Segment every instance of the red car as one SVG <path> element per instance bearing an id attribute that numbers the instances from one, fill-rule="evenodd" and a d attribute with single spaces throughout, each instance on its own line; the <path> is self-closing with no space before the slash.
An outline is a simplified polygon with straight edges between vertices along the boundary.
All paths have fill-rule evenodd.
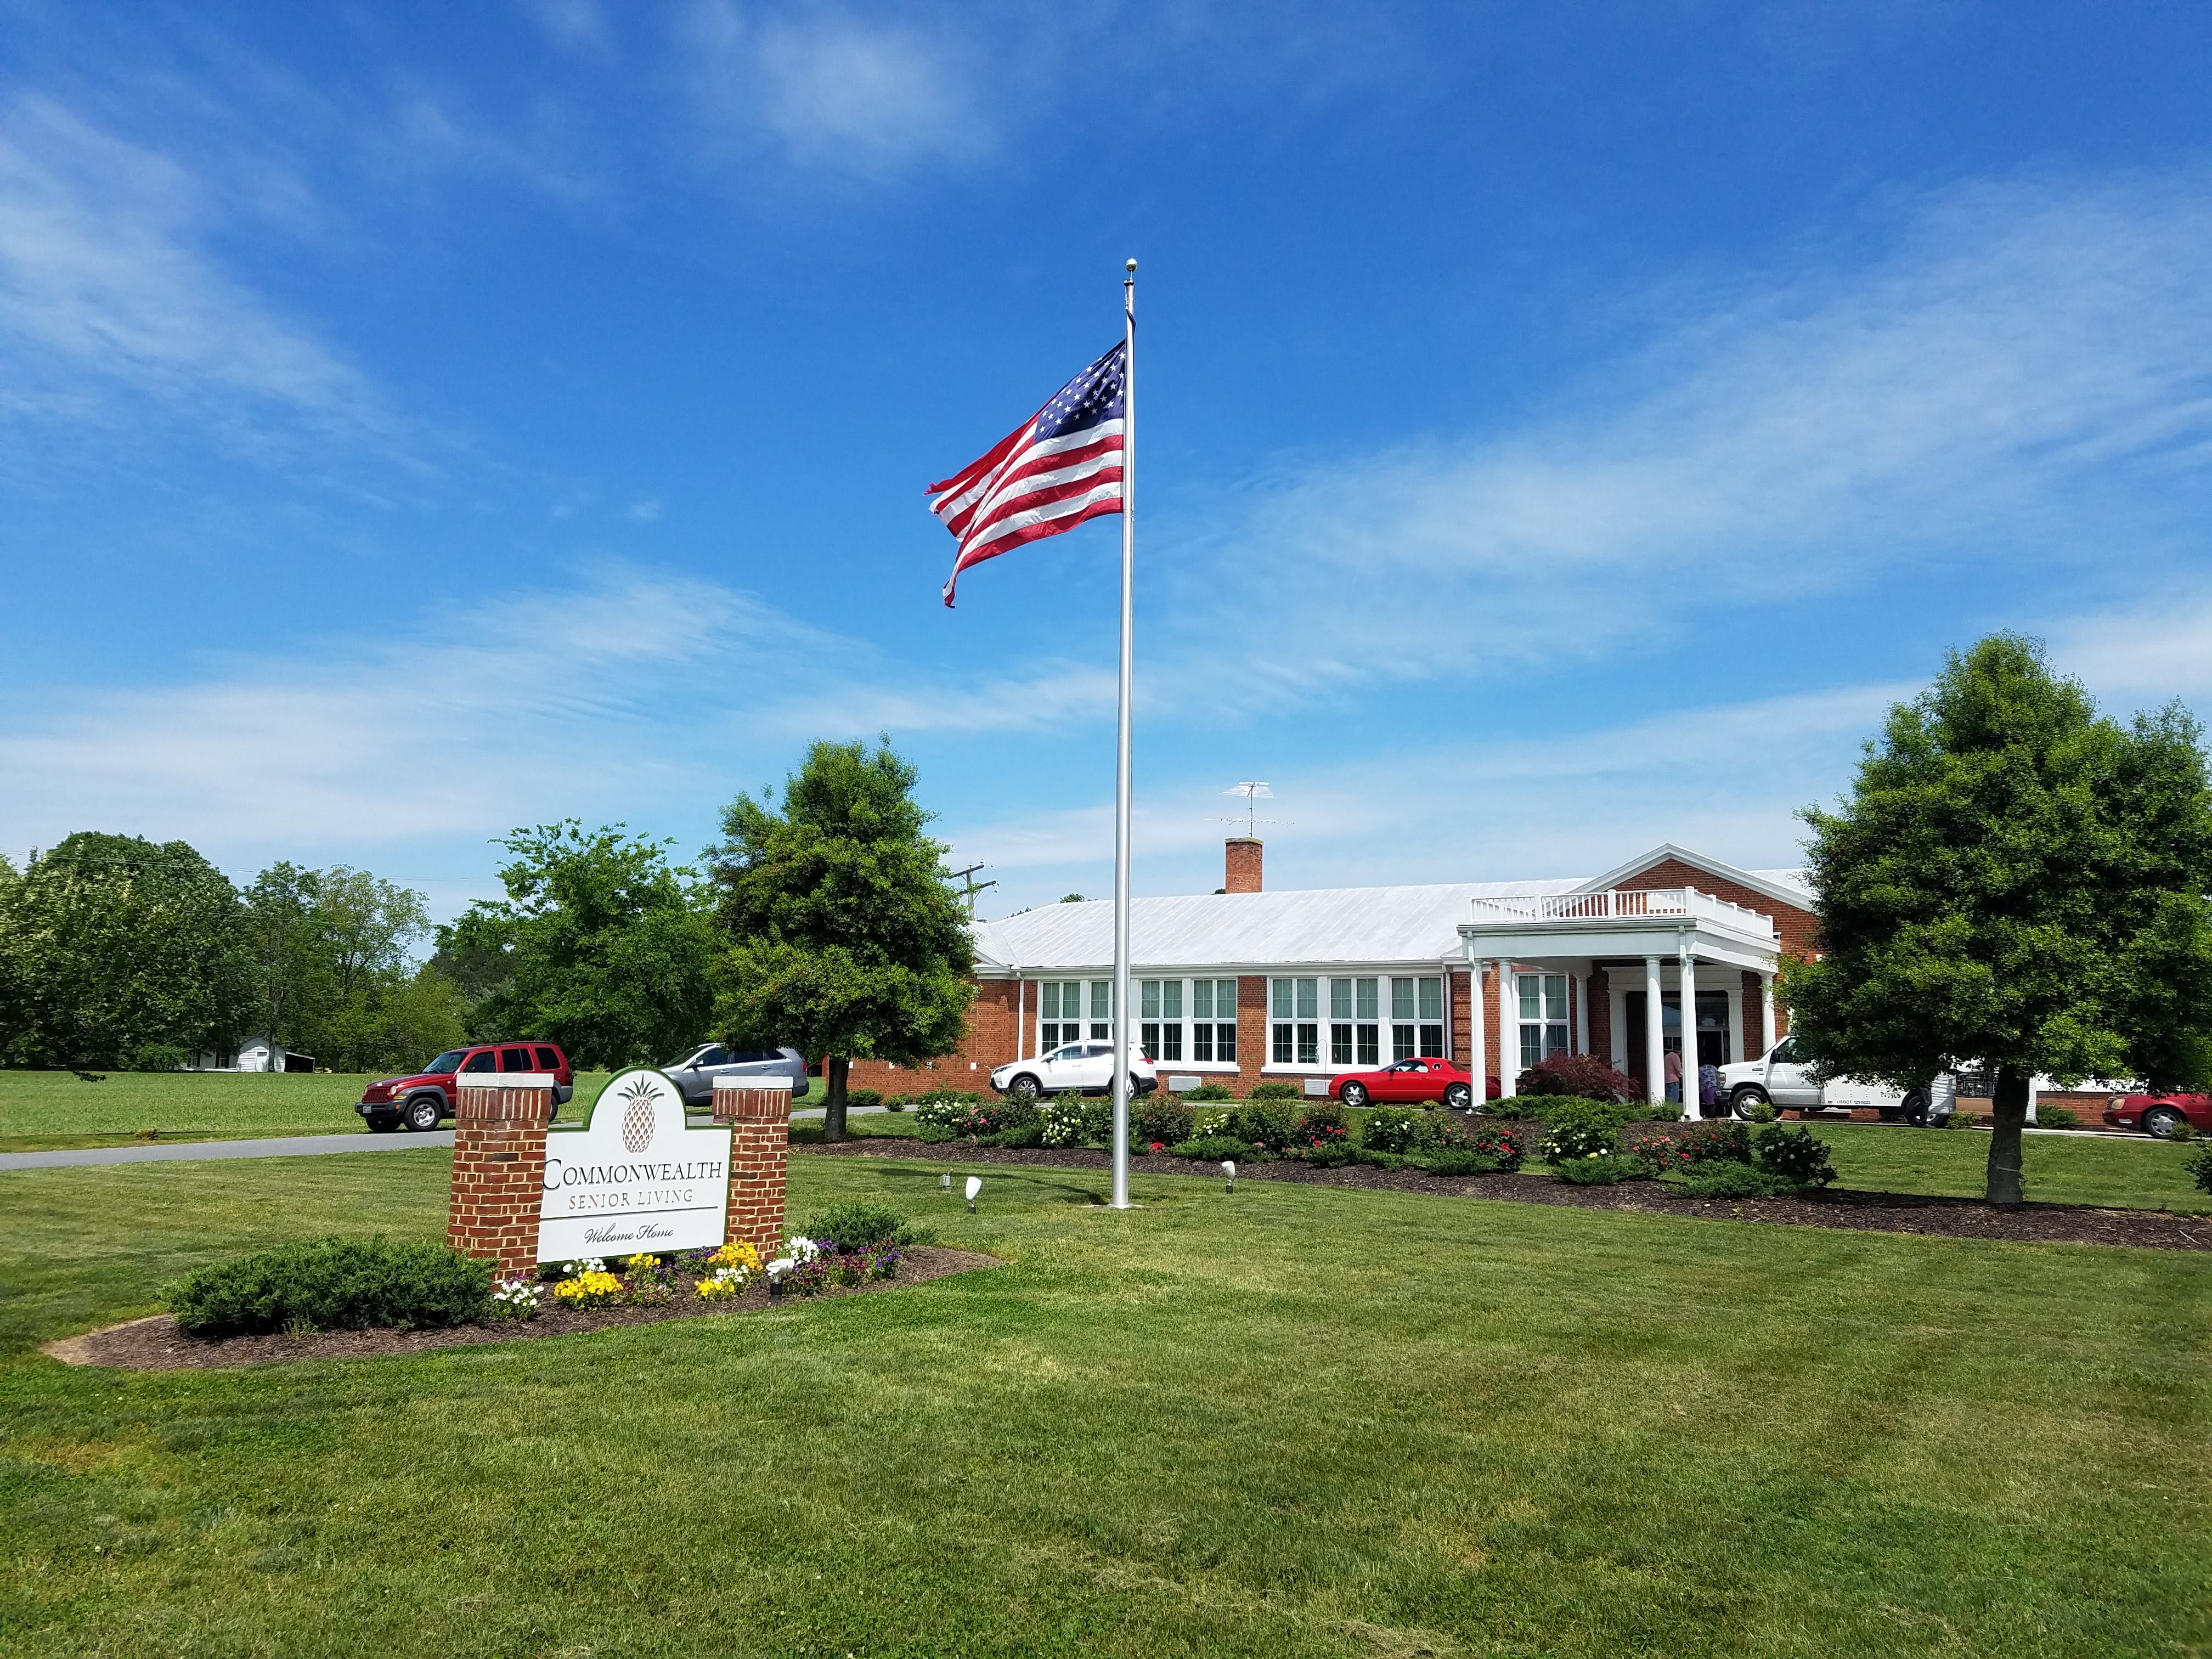
<path id="1" fill-rule="evenodd" d="M 2157 1139 L 2169 1139 L 2179 1124 L 2187 1122 L 2200 1134 L 2212 1134 L 2212 1095 L 2189 1093 L 2120 1095 L 2113 1097 L 2102 1116 L 2106 1125 L 2125 1128 L 2138 1127 Z"/>
<path id="2" fill-rule="evenodd" d="M 457 1106 L 459 1078 L 473 1074 L 498 1073 L 550 1074 L 554 1077 L 553 1101 L 556 1109 L 573 1097 L 573 1075 L 566 1054 L 556 1045 L 533 1042 L 477 1045 L 442 1053 L 416 1074 L 370 1083 L 356 1108 L 372 1132 L 389 1132 L 402 1127 L 424 1132 L 436 1129 L 441 1119 L 453 1115 Z"/>
<path id="3" fill-rule="evenodd" d="M 1449 1060 L 1433 1056 L 1404 1060 L 1379 1069 L 1345 1073 L 1332 1079 L 1328 1093 L 1346 1107 L 1360 1108 L 1373 1104 L 1440 1102 L 1455 1109 L 1469 1110 L 1474 1099 L 1468 1070 Z M 1494 1098 L 1498 1087 L 1495 1079 L 1487 1079 L 1486 1094 Z"/>

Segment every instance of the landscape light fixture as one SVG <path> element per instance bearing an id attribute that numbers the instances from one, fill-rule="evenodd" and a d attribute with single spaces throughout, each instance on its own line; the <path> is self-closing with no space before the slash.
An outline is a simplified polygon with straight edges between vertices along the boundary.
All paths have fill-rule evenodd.
<path id="1" fill-rule="evenodd" d="M 951 1178 L 949 1171 L 941 1173 L 940 1182 L 940 1191 L 951 1192 Z"/>
<path id="2" fill-rule="evenodd" d="M 768 1278 L 769 1294 L 772 1300 L 781 1299 L 784 1293 L 784 1279 L 795 1265 L 792 1258 L 781 1258 L 767 1264 L 765 1271 Z"/>
<path id="3" fill-rule="evenodd" d="M 980 1177 L 972 1176 L 967 1178 L 965 1184 L 965 1195 L 969 1213 L 975 1213 L 978 1196 L 982 1184 Z"/>
<path id="4" fill-rule="evenodd" d="M 1221 1165 L 1226 1177 L 1225 1192 L 1233 1194 L 1237 1169 L 1234 1160 L 1223 1160 Z"/>

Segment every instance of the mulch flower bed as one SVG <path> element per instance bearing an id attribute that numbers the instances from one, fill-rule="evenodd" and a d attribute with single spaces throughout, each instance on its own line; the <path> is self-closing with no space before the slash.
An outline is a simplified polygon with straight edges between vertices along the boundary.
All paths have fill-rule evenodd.
<path id="1" fill-rule="evenodd" d="M 764 1279 L 735 1297 L 710 1301 L 697 1297 L 687 1279 L 669 1302 L 659 1305 L 573 1310 L 547 1304 L 536 1318 L 419 1330 L 369 1329 L 328 1332 L 306 1337 L 266 1334 L 207 1339 L 187 1335 L 166 1313 L 46 1345 L 42 1351 L 64 1363 L 129 1370 L 210 1369 L 313 1359 L 362 1358 L 416 1353 L 439 1348 L 556 1336 L 681 1318 L 713 1317 L 802 1303 L 795 1295 L 772 1302 Z M 1002 1263 L 988 1255 L 932 1246 L 901 1246 L 897 1277 L 848 1286 L 827 1285 L 818 1296 L 831 1297 L 884 1292 Z"/>
<path id="2" fill-rule="evenodd" d="M 1551 1178 L 1533 1163 L 1526 1174 L 1441 1178 L 1417 1170 L 1349 1165 L 1334 1169 L 1281 1159 L 1237 1164 L 1237 1181 L 1272 1181 L 1697 1218 L 1984 1239 L 2212 1251 L 2212 1216 L 2189 1216 L 2169 1212 L 2033 1203 L 2002 1210 L 1975 1199 L 1832 1189 L 1783 1197 L 1700 1199 L 1656 1181 L 1633 1181 L 1610 1187 L 1575 1187 Z M 1108 1169 L 1109 1155 L 1096 1150 L 990 1148 L 958 1142 L 934 1144 L 903 1138 L 866 1137 L 834 1144 L 802 1144 L 793 1151 L 816 1155 L 923 1158 L 954 1162 Z M 1218 1164 L 1164 1156 L 1132 1156 L 1130 1168 L 1146 1175 L 1218 1176 Z M 1531 1145 L 1543 1137 L 1542 1124 L 1508 1124 Z M 1632 1143 L 1637 1131 L 1665 1132 L 1679 1126 L 1631 1124 L 1623 1137 Z"/>

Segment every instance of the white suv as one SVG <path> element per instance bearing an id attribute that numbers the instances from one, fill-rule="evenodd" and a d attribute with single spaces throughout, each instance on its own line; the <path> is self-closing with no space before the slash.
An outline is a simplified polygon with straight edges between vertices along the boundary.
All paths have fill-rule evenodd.
<path id="1" fill-rule="evenodd" d="M 1041 1056 L 1015 1061 L 994 1070 L 990 1080 L 994 1091 L 1017 1098 L 1034 1099 L 1070 1090 L 1086 1094 L 1109 1094 L 1113 1085 L 1112 1043 L 1093 1041 L 1066 1044 Z M 1133 1044 L 1130 1052 L 1129 1072 L 1132 1095 L 1149 1094 L 1157 1087 L 1157 1074 L 1152 1060 Z"/>

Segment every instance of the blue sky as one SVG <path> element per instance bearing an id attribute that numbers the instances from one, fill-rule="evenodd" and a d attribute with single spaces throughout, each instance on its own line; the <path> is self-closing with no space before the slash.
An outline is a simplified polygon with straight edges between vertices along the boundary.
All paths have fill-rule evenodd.
<path id="1" fill-rule="evenodd" d="M 731 795 L 781 780 L 811 738 L 893 734 L 960 861 L 999 878 L 985 914 L 1110 885 L 1116 520 L 1104 520 L 974 570 L 950 614 L 937 600 L 952 550 L 922 491 L 986 448 L 1115 337 L 1121 258 L 1142 260 L 1136 884 L 1145 893 L 1218 886 L 1231 784 L 1267 778 L 1270 886 L 1592 874 L 1663 838 L 1754 866 L 1795 860 L 1797 805 L 1838 793 L 1881 709 L 1984 631 L 2030 630 L 2116 711 L 2212 691 L 2212 9 L 2201 5 L 1894 3 L 1006 7 L 491 1 L 457 7 L 72 3 L 0 3 L 0 837 L 12 858 L 82 827 L 188 839 L 241 879 L 275 858 L 362 866 L 423 888 L 441 915 L 494 889 L 495 835 L 568 815 L 707 844 Z"/>

